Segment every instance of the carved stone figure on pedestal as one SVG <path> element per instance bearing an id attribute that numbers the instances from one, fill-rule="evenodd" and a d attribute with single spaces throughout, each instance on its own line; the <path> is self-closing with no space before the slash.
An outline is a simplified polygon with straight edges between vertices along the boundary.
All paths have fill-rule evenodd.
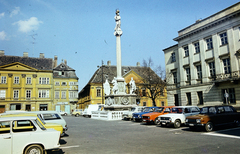
<path id="1" fill-rule="evenodd" d="M 114 79 L 112 81 L 113 86 L 112 90 L 113 94 L 117 94 L 118 92 L 118 84 L 115 76 Z"/>
<path id="2" fill-rule="evenodd" d="M 120 35 L 121 36 L 122 35 L 122 31 L 120 27 L 121 27 L 121 18 L 119 14 L 120 11 L 118 10 L 116 10 L 116 14 L 114 18 L 116 23 L 116 26 L 114 30 L 115 30 L 114 35 L 117 36 L 115 35 Z"/>
<path id="3" fill-rule="evenodd" d="M 136 88 L 135 81 L 133 79 L 133 77 L 131 77 L 131 81 L 129 82 L 130 86 L 130 94 L 134 94 L 135 90 L 136 92 Z"/>
<path id="4" fill-rule="evenodd" d="M 105 95 L 110 95 L 110 85 L 107 79 L 106 78 L 106 82 L 104 84 L 104 91 Z"/>

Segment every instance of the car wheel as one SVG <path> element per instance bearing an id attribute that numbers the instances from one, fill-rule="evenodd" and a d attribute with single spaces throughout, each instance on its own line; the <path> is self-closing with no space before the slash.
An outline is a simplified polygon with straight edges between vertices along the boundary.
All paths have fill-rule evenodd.
<path id="1" fill-rule="evenodd" d="M 175 120 L 174 125 L 175 128 L 180 128 L 181 124 L 181 121 L 179 120 Z"/>
<path id="2" fill-rule="evenodd" d="M 74 116 L 79 117 L 79 114 L 78 113 Z"/>
<path id="3" fill-rule="evenodd" d="M 205 126 L 205 130 L 208 132 L 213 131 L 213 129 L 214 127 L 212 122 L 208 122 Z"/>
<path id="4" fill-rule="evenodd" d="M 158 121 L 157 117 L 154 121 L 155 126 L 156 125 L 160 125 L 160 121 Z"/>
<path id="5" fill-rule="evenodd" d="M 64 116 L 67 116 L 67 113 L 64 113 Z"/>
<path id="6" fill-rule="evenodd" d="M 38 154 L 44 154 L 43 148 L 39 145 L 31 145 L 27 147 L 24 153 L 25 154 L 33 154 L 31 153 Z"/>

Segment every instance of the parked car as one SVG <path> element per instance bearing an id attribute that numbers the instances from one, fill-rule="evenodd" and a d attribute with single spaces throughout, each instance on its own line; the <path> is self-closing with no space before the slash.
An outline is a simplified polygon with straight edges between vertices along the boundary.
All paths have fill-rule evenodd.
<path id="1" fill-rule="evenodd" d="M 45 123 L 54 123 L 62 125 L 63 129 L 63 133 L 65 133 L 68 129 L 67 123 L 66 122 L 60 114 L 56 111 L 29 111 L 29 113 L 36 113 L 42 118 Z"/>
<path id="2" fill-rule="evenodd" d="M 87 107 L 89 108 L 86 108 L 83 112 L 83 116 L 86 117 L 91 117 L 92 113 L 92 111 L 101 111 L 104 106 L 103 104 L 92 104 Z"/>
<path id="3" fill-rule="evenodd" d="M 72 116 L 80 117 L 78 116 L 82 115 L 83 111 L 82 109 L 81 109 L 76 109 L 72 112 Z"/>
<path id="4" fill-rule="evenodd" d="M 37 117 L 38 121 L 40 121 L 41 125 L 43 125 L 45 128 L 50 129 L 54 129 L 60 132 L 61 136 L 64 136 L 64 133 L 62 125 L 55 123 L 45 123 L 43 120 L 38 114 L 34 113 L 25 112 L 19 113 L 19 112 L 17 113 L 7 113 L 1 114 L 0 118 L 1 117 L 2 118 L 10 117 L 14 117 L 27 116 L 25 117 L 32 116 Z"/>
<path id="5" fill-rule="evenodd" d="M 29 154 L 33 153 L 44 154 L 46 149 L 47 150 L 58 149 L 60 145 L 59 143 L 60 133 L 60 132 L 53 129 L 46 129 L 41 123 L 37 117 L 33 117 L 30 116 L 26 117 L 10 117 L 0 118 L 0 137 L 1 153 L 8 154 Z"/>
<path id="6" fill-rule="evenodd" d="M 208 132 L 213 131 L 216 126 L 222 125 L 233 124 L 238 126 L 240 122 L 240 113 L 237 112 L 234 107 L 226 105 L 227 106 L 219 105 L 217 106 L 207 106 L 202 108 L 200 114 L 192 116 L 187 117 L 186 122 L 186 123 L 190 128 L 191 129 L 202 127 Z"/>
<path id="7" fill-rule="evenodd" d="M 199 114 L 200 110 L 197 106 L 177 106 L 172 108 L 172 112 L 168 114 L 159 116 L 158 118 L 158 122 L 157 123 L 162 126 L 166 125 L 172 125 L 176 128 L 182 127 L 180 126 L 183 124 L 185 124 L 186 117 L 193 115 Z"/>
<path id="8" fill-rule="evenodd" d="M 131 111 L 124 111 L 124 112 L 122 116 L 123 119 L 126 120 L 132 120 L 132 114 L 135 113 L 143 112 L 143 109 L 146 107 L 142 106 L 137 106 L 132 108 L 131 107 Z"/>
<path id="9" fill-rule="evenodd" d="M 157 110 L 156 110 L 153 112 L 152 112 L 145 114 L 142 115 L 142 120 L 143 118 L 142 122 L 146 123 L 150 123 L 154 122 L 154 124 L 157 124 L 158 116 L 170 113 L 172 108 L 175 106 L 163 106 L 161 107 Z"/>
<path id="10" fill-rule="evenodd" d="M 59 113 L 61 114 L 59 115 L 66 116 L 68 115 L 68 113 L 64 111 L 60 111 Z"/>
<path id="11" fill-rule="evenodd" d="M 132 117 L 133 115 L 133 121 L 142 121 L 142 115 L 148 113 L 153 112 L 158 109 L 160 108 L 158 107 L 144 107 L 146 108 L 142 111 L 144 112 L 134 113 L 133 113 Z"/>

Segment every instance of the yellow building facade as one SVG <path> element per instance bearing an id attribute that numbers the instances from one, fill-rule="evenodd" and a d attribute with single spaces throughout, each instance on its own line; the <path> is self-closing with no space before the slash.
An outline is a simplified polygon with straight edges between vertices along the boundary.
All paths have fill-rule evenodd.
<path id="1" fill-rule="evenodd" d="M 53 71 L 53 59 L 49 58 L 44 58 L 44 54 L 40 54 L 39 58 L 28 57 L 28 54 L 24 53 L 23 57 L 15 56 L 5 56 L 4 51 L 0 51 L 0 113 L 11 110 L 33 111 L 50 110 L 55 110 L 58 102 L 54 99 L 55 95 L 54 89 L 56 88 L 54 79 L 58 82 L 59 78 L 54 78 Z M 71 84 L 63 88 L 68 92 L 74 89 L 75 93 L 74 99 L 70 99 L 67 92 L 66 98 L 67 97 L 64 101 L 69 103 L 64 104 L 72 104 L 69 102 L 77 102 L 77 98 L 76 94 L 79 86 L 71 86 L 72 82 L 77 85 L 78 79 L 76 78 L 73 79 L 65 78 L 64 81 Z"/>

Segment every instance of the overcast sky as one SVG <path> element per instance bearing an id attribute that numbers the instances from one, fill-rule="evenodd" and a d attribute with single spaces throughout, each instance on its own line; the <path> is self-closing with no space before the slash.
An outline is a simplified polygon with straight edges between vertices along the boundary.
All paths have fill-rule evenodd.
<path id="1" fill-rule="evenodd" d="M 203 19 L 224 9 L 240 1 L 238 0 L 0 0 L 0 50 L 5 50 L 5 55 L 18 56 L 23 56 L 23 52 L 28 52 L 29 57 L 39 57 L 39 53 L 44 53 L 46 58 L 53 58 L 58 55 L 58 64 L 67 59 L 67 65 L 76 70 L 76 73 L 79 78 L 79 91 L 85 86 L 103 60 L 105 65 L 110 61 L 112 65 L 116 65 L 116 38 L 114 35 L 115 22 L 114 18 L 116 9 L 120 10 L 122 35 L 121 39 L 122 65 L 127 66 L 136 66 L 137 61 L 141 63 L 151 57 L 155 66 L 160 65 L 165 68 L 164 55 L 162 50 L 178 43 L 172 40 L 178 36 L 178 31 L 194 23 L 199 19 Z"/>

